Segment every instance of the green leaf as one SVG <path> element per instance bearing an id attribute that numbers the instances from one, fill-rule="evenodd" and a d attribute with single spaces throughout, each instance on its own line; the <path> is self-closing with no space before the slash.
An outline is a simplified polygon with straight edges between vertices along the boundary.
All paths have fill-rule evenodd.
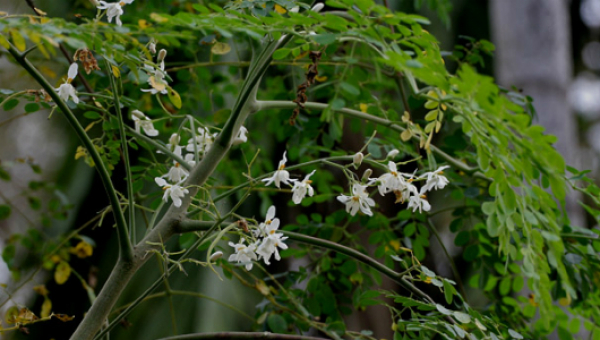
<path id="1" fill-rule="evenodd" d="M 352 95 L 356 96 L 360 95 L 360 90 L 354 86 L 346 82 L 342 82 L 340 85 L 341 88 L 348 93 Z"/>
<path id="2" fill-rule="evenodd" d="M 4 103 L 3 107 L 4 111 L 9 111 L 16 107 L 19 103 L 19 100 L 14 98 L 12 99 L 11 99 L 5 103 Z"/>
<path id="3" fill-rule="evenodd" d="M 288 56 L 291 50 L 292 49 L 286 48 L 281 48 L 279 49 L 273 53 L 273 59 L 278 60 L 283 59 Z"/>
<path id="4" fill-rule="evenodd" d="M 524 280 L 522 276 L 519 275 L 514 277 L 512 284 L 512 291 L 516 293 L 522 290 L 524 286 Z"/>
<path id="5" fill-rule="evenodd" d="M 174 106 L 178 109 L 181 109 L 182 103 L 181 98 L 177 91 L 175 91 L 172 87 L 168 87 L 168 95 L 169 99 Z"/>
<path id="6" fill-rule="evenodd" d="M 455 310 L 452 314 L 456 319 L 457 320 L 462 323 L 469 323 L 471 322 L 471 318 L 470 315 L 467 314 L 462 312 L 456 311 Z"/>
<path id="7" fill-rule="evenodd" d="M 336 38 L 337 38 L 337 34 L 325 33 L 327 34 L 319 34 L 312 36 L 311 36 L 314 42 L 321 45 L 327 45 L 332 43 L 335 42 Z"/>
<path id="8" fill-rule="evenodd" d="M 0 220 L 2 220 L 6 219 L 10 216 L 11 212 L 11 207 L 8 205 L 2 204 L 4 205 L 0 205 Z"/>
<path id="9" fill-rule="evenodd" d="M 455 289 L 447 280 L 443 280 L 444 288 L 444 293 L 446 302 L 450 305 L 451 304 L 453 300 L 453 296 L 455 291 Z"/>
<path id="10" fill-rule="evenodd" d="M 84 117 L 89 119 L 94 120 L 101 118 L 100 114 L 98 112 L 92 111 L 88 111 L 84 113 Z"/>
<path id="11" fill-rule="evenodd" d="M 35 103 L 27 103 L 24 108 L 26 113 L 30 113 L 38 111 L 40 107 L 39 104 Z"/>
<path id="12" fill-rule="evenodd" d="M 5 181 L 10 181 L 11 179 L 11 177 L 9 173 L 4 168 L 0 166 L 0 179 L 1 179 Z"/>
<path id="13" fill-rule="evenodd" d="M 287 322 L 281 315 L 277 314 L 270 314 L 267 319 L 267 323 L 271 331 L 275 333 L 286 333 L 288 326 Z"/>
<path id="14" fill-rule="evenodd" d="M 511 288 L 511 285 L 512 281 L 511 277 L 506 277 L 501 280 L 499 288 L 499 291 L 501 295 L 506 295 L 510 292 Z"/>

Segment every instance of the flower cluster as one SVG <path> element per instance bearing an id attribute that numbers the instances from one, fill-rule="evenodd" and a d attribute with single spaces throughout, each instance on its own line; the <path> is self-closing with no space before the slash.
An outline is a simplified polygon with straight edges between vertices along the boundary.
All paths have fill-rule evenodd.
<path id="1" fill-rule="evenodd" d="M 235 253 L 229 256 L 229 261 L 244 264 L 247 270 L 251 270 L 253 265 L 252 261 L 257 261 L 262 259 L 266 265 L 270 265 L 270 260 L 273 255 L 278 262 L 281 259 L 278 248 L 286 250 L 288 247 L 284 242 L 287 238 L 281 233 L 277 233 L 280 223 L 279 219 L 275 217 L 276 208 L 272 206 L 268 209 L 265 222 L 259 224 L 258 228 L 252 231 L 257 240 L 250 244 L 246 245 L 243 237 L 237 245 L 230 241 L 228 245 L 235 249 Z"/>
<path id="2" fill-rule="evenodd" d="M 184 159 L 188 165 L 193 166 L 196 164 L 196 157 L 201 158 L 211 147 L 217 135 L 216 133 L 211 134 L 208 128 L 198 128 L 198 133 L 194 138 L 190 138 L 185 148 L 179 144 L 181 140 L 180 135 L 176 133 L 172 134 L 166 146 L 172 153 Z M 170 196 L 175 207 L 180 207 L 182 203 L 182 199 L 189 191 L 181 186 L 188 177 L 190 173 L 177 161 L 173 159 L 173 164 L 167 173 L 162 176 L 155 178 L 156 184 L 162 187 L 165 192 L 162 199 L 166 202 Z M 154 129 L 150 120 L 145 120 L 138 117 L 140 125 L 149 136 L 147 129 Z M 247 139 L 246 135 L 247 129 L 242 126 L 238 135 L 234 142 L 239 139 L 243 144 Z M 136 129 L 138 129 L 138 121 L 136 121 Z M 183 150 L 188 152 L 183 156 Z M 151 124 L 145 127 L 144 124 Z M 164 179 L 169 179 L 169 183 Z"/>
<path id="3" fill-rule="evenodd" d="M 301 181 L 297 179 L 290 179 L 290 174 L 285 168 L 287 160 L 286 155 L 284 151 L 283 158 L 279 163 L 278 168 L 271 177 L 260 180 L 268 186 L 273 183 L 274 183 L 277 188 L 281 188 L 282 183 L 292 187 L 292 192 L 293 194 L 292 199 L 295 204 L 300 204 L 302 200 L 308 194 L 311 198 L 314 194 L 314 190 L 310 184 L 313 182 L 309 178 L 314 174 L 316 170 L 314 170 Z"/>
<path id="4" fill-rule="evenodd" d="M 402 173 L 397 170 L 396 162 L 389 161 L 388 166 L 388 171 L 377 178 L 369 178 L 367 184 L 363 185 L 356 183 L 352 184 L 352 196 L 341 195 L 336 198 L 346 206 L 346 211 L 354 216 L 358 210 L 367 215 L 372 216 L 372 212 L 370 208 L 375 206 L 374 200 L 370 198 L 366 188 L 376 184 L 379 192 L 382 196 L 392 192 L 396 198 L 396 203 L 403 203 L 408 202 L 408 209 L 416 210 L 423 211 L 430 211 L 431 206 L 427 200 L 426 193 L 432 190 L 443 189 L 449 182 L 447 178 L 443 175 L 443 171 L 450 166 L 443 166 L 434 171 L 425 173 L 421 176 L 417 177 L 413 174 Z M 421 186 L 420 190 L 413 184 L 417 181 L 425 180 L 425 184 Z"/>

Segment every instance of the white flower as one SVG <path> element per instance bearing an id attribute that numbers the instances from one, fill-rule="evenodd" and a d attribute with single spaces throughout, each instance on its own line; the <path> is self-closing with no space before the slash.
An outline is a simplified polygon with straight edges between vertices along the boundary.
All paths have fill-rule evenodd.
<path id="1" fill-rule="evenodd" d="M 386 158 L 388 159 L 392 159 L 396 157 L 399 153 L 399 150 L 395 149 L 391 150 L 387 155 Z"/>
<path id="2" fill-rule="evenodd" d="M 166 94 L 168 93 L 167 89 L 168 85 L 167 81 L 165 80 L 166 72 L 162 69 L 158 68 L 154 69 L 153 67 L 146 65 L 145 67 L 147 71 L 152 70 L 148 73 L 152 74 L 148 77 L 148 82 L 152 88 L 150 89 L 141 89 L 142 92 L 149 92 L 152 94 L 158 94 L 156 93 Z M 164 68 L 164 61 L 162 65 Z"/>
<path id="3" fill-rule="evenodd" d="M 449 183 L 448 179 L 444 176 L 442 176 L 444 170 L 451 167 L 447 165 L 438 168 L 438 169 L 432 172 L 428 172 L 423 175 L 422 178 L 427 178 L 426 184 L 422 187 L 422 191 L 425 192 L 429 191 L 433 189 L 442 189 Z"/>
<path id="4" fill-rule="evenodd" d="M 162 177 L 156 177 L 155 181 L 157 185 L 161 186 L 164 191 L 163 200 L 168 203 L 168 197 L 170 196 L 172 200 L 175 207 L 180 207 L 182 204 L 182 200 L 180 199 L 190 192 L 186 189 L 185 189 L 178 185 L 171 185 L 166 182 Z"/>
<path id="5" fill-rule="evenodd" d="M 247 136 L 248 130 L 243 126 L 241 126 L 237 137 L 233 140 L 232 145 L 238 145 L 246 142 L 247 140 Z"/>
<path id="6" fill-rule="evenodd" d="M 367 186 L 360 185 L 359 183 L 354 183 L 352 187 L 352 196 L 341 195 L 337 197 L 337 200 L 346 205 L 346 211 L 354 216 L 359 209 L 366 215 L 373 216 L 370 208 L 375 206 L 374 200 L 369 197 L 366 191 Z"/>
<path id="7" fill-rule="evenodd" d="M 283 242 L 288 238 L 284 237 L 282 233 L 275 233 L 279 227 L 279 219 L 274 218 L 275 211 L 275 207 L 271 206 L 267 214 L 267 221 L 259 227 L 261 233 L 264 237 L 261 244 L 257 247 L 256 253 L 264 260 L 265 264 L 269 265 L 271 256 L 275 253 L 275 260 L 280 260 L 281 259 L 277 248 L 286 249 L 289 247 Z"/>
<path id="8" fill-rule="evenodd" d="M 360 151 L 353 156 L 353 163 L 356 167 L 360 166 L 364 158 L 364 156 Z"/>
<path id="9" fill-rule="evenodd" d="M 156 43 L 153 41 L 152 40 L 149 44 L 148 48 L 149 52 L 153 53 L 151 54 L 156 54 Z"/>
<path id="10" fill-rule="evenodd" d="M 184 159 L 189 165 L 193 167 L 196 163 L 195 159 L 195 155 L 193 153 L 189 153 L 185 155 Z"/>
<path id="11" fill-rule="evenodd" d="M 71 83 L 77 75 L 78 71 L 78 63 L 72 63 L 69 68 L 68 72 L 68 76 L 67 80 L 56 89 L 58 95 L 63 101 L 67 101 L 70 96 L 72 100 L 76 104 L 80 103 L 75 89 L 71 84 Z"/>
<path id="12" fill-rule="evenodd" d="M 140 128 L 144 129 L 145 134 L 152 137 L 158 135 L 159 131 L 155 129 L 151 120 L 142 112 L 138 110 L 132 110 L 132 120 L 134 120 L 135 130 L 140 133 Z"/>
<path id="13" fill-rule="evenodd" d="M 266 182 L 265 185 L 268 186 L 272 183 L 275 182 L 275 186 L 280 189 L 280 183 L 283 183 L 287 185 L 290 185 L 289 172 L 285 170 L 284 171 L 286 160 L 287 162 L 286 154 L 286 150 L 283 155 L 283 158 L 279 163 L 278 169 L 271 178 L 262 179 L 263 182 Z"/>
<path id="14" fill-rule="evenodd" d="M 179 183 L 186 179 L 188 177 L 189 173 L 182 167 L 180 165 L 177 161 L 173 161 L 174 165 L 172 166 L 167 174 L 162 177 L 166 176 L 170 181 L 175 183 Z"/>
<path id="15" fill-rule="evenodd" d="M 268 208 L 268 209 L 265 221 L 264 223 L 260 223 L 257 230 L 254 230 L 253 233 L 256 237 L 263 237 L 267 235 L 267 229 L 266 231 L 267 226 L 274 225 L 276 230 L 279 226 L 280 222 L 278 218 L 275 218 L 276 209 L 273 205 Z"/>
<path id="16" fill-rule="evenodd" d="M 292 189 L 293 194 L 292 199 L 295 204 L 300 204 L 302 200 L 307 194 L 311 197 L 314 195 L 314 190 L 311 185 L 312 181 L 308 179 L 314 174 L 316 170 L 314 170 L 309 174 L 301 181 L 294 181 L 294 185 Z"/>
<path id="17" fill-rule="evenodd" d="M 195 137 L 196 145 L 194 148 L 194 138 L 189 139 L 186 148 L 187 152 L 195 152 L 196 147 L 198 154 L 203 154 L 207 152 L 213 144 L 216 137 L 217 133 L 211 135 L 209 129 L 206 127 L 202 128 L 198 127 L 198 133 Z"/>
<path id="18" fill-rule="evenodd" d="M 425 212 L 430 211 L 431 207 L 424 194 L 425 191 L 424 191 L 422 187 L 420 194 L 416 195 L 410 196 L 408 203 L 408 209 L 412 208 L 414 213 L 417 209 L 418 209 L 421 214 L 423 209 Z"/>
<path id="19" fill-rule="evenodd" d="M 134 0 L 124 0 L 114 3 L 108 3 L 105 1 L 98 1 L 99 5 L 98 4 L 97 8 L 103 10 L 105 9 L 107 17 L 109 23 L 111 23 L 113 18 L 116 17 L 116 24 L 121 27 L 122 23 L 120 17 L 123 13 L 122 7 L 127 4 L 131 4 Z"/>
<path id="20" fill-rule="evenodd" d="M 229 246 L 235 248 L 235 253 L 230 255 L 228 261 L 232 262 L 236 261 L 245 265 L 246 270 L 251 270 L 254 264 L 250 261 L 256 261 L 257 259 L 256 250 L 258 241 L 252 244 L 248 245 L 244 244 L 245 239 L 241 239 L 237 245 L 232 242 L 228 242 Z"/>
<path id="21" fill-rule="evenodd" d="M 406 188 L 408 183 L 401 174 L 397 170 L 396 164 L 394 162 L 390 161 L 388 165 L 389 172 L 382 175 L 377 179 L 375 180 L 379 182 L 378 188 L 379 192 L 383 197 L 387 193 L 394 191 L 402 191 Z M 370 181 L 374 183 L 374 180 Z"/>

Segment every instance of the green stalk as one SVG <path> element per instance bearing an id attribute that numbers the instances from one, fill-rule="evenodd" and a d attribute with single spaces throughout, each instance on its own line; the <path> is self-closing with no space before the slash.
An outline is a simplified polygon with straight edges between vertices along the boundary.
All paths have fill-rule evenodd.
<path id="1" fill-rule="evenodd" d="M 128 219 L 129 232 L 132 243 L 135 243 L 136 239 L 135 220 L 135 207 L 133 186 L 127 140 L 124 127 L 125 126 L 121 109 L 120 102 L 116 80 L 112 71 L 112 66 L 105 57 L 106 73 L 109 77 L 111 89 L 113 96 L 115 111 L 118 118 L 119 130 L 126 174 L 127 189 L 129 206 L 128 213 L 129 221 Z"/>
<path id="2" fill-rule="evenodd" d="M 37 81 L 53 100 L 61 110 L 92 158 L 101 180 L 108 196 L 116 222 L 118 239 L 119 244 L 120 258 L 125 261 L 130 261 L 132 257 L 132 247 L 128 237 L 126 221 L 120 205 L 118 197 L 108 172 L 100 156 L 93 143 L 73 113 L 62 99 L 58 95 L 55 90 L 43 76 L 15 47 L 11 45 L 8 50 L 9 52 L 22 67 Z"/>

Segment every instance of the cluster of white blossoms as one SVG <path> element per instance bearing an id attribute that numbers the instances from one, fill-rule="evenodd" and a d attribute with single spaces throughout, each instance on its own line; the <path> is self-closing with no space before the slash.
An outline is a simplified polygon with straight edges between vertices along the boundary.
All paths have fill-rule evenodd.
<path id="1" fill-rule="evenodd" d="M 193 166 L 196 164 L 196 157 L 201 158 L 211 147 L 217 134 L 211 134 L 208 128 L 198 128 L 198 133 L 195 138 L 189 139 L 185 148 L 179 144 L 181 139 L 180 135 L 176 133 L 172 134 L 166 147 L 174 154 L 184 159 L 188 165 Z M 173 159 L 173 164 L 167 173 L 155 179 L 156 184 L 160 186 L 164 191 L 163 200 L 167 203 L 169 196 L 176 207 L 180 207 L 182 203 L 182 198 L 190 192 L 186 188 L 182 187 L 183 182 L 188 178 L 189 172 L 177 161 Z M 247 129 L 242 126 L 237 136 L 232 143 L 236 145 L 247 141 Z M 183 150 L 189 151 L 183 156 Z"/>
<path id="2" fill-rule="evenodd" d="M 78 63 L 72 63 L 69 68 L 68 72 L 68 76 L 65 82 L 55 89 L 57 91 L 58 95 L 65 102 L 68 100 L 69 96 L 75 104 L 79 104 L 79 100 L 76 90 L 71 83 L 78 74 Z"/>
<path id="3" fill-rule="evenodd" d="M 370 198 L 367 189 L 369 186 L 376 185 L 380 194 L 384 196 L 389 193 L 393 193 L 396 198 L 396 203 L 403 203 L 408 202 L 408 209 L 430 212 L 431 206 L 427 200 L 426 193 L 432 190 L 443 189 L 449 182 L 447 178 L 443 175 L 443 171 L 450 166 L 443 166 L 432 172 L 427 172 L 420 176 L 415 177 L 416 170 L 413 174 L 402 173 L 397 170 L 396 162 L 388 161 L 388 171 L 377 178 L 369 178 L 365 186 L 358 183 L 352 184 L 352 196 L 343 195 L 337 196 L 337 200 L 344 204 L 347 212 L 354 216 L 359 210 L 366 215 L 372 216 L 371 207 L 375 206 L 374 200 Z M 354 161 L 360 163 L 362 160 L 362 154 L 358 154 L 353 157 Z M 419 190 L 413 183 L 425 180 L 425 183 Z M 398 153 L 394 153 L 391 157 L 392 158 Z"/>
<path id="4" fill-rule="evenodd" d="M 246 270 L 251 270 L 253 265 L 252 261 L 257 261 L 262 259 L 266 265 L 270 265 L 270 260 L 273 255 L 278 262 L 281 258 L 278 249 L 287 249 L 288 247 L 284 242 L 287 238 L 281 233 L 277 233 L 280 223 L 279 219 L 275 217 L 276 208 L 272 206 L 268 209 L 265 222 L 259 224 L 256 230 L 253 230 L 253 234 L 256 239 L 253 243 L 247 245 L 244 238 L 240 239 L 240 243 L 235 244 L 229 241 L 229 245 L 235 249 L 235 253 L 231 255 L 228 260 L 231 262 L 237 262 L 245 265 Z"/>
<path id="5" fill-rule="evenodd" d="M 119 17 L 124 13 L 122 7 L 127 4 L 131 4 L 134 0 L 123 0 L 118 2 L 112 3 L 108 3 L 105 1 L 95 1 L 97 9 L 102 10 L 106 10 L 107 19 L 110 24 L 113 18 L 116 18 L 116 24 L 119 26 L 123 25 Z"/>
<path id="6" fill-rule="evenodd" d="M 260 180 L 268 186 L 273 183 L 274 183 L 277 188 L 281 188 L 282 183 L 292 187 L 292 199 L 295 204 L 300 204 L 303 199 L 308 194 L 311 198 L 314 194 L 314 190 L 310 184 L 313 182 L 309 179 L 316 171 L 315 169 L 310 173 L 301 181 L 297 179 L 290 179 L 290 174 L 285 168 L 287 160 L 286 155 L 287 150 L 283 155 L 283 159 L 279 163 L 278 168 L 271 177 Z"/>

